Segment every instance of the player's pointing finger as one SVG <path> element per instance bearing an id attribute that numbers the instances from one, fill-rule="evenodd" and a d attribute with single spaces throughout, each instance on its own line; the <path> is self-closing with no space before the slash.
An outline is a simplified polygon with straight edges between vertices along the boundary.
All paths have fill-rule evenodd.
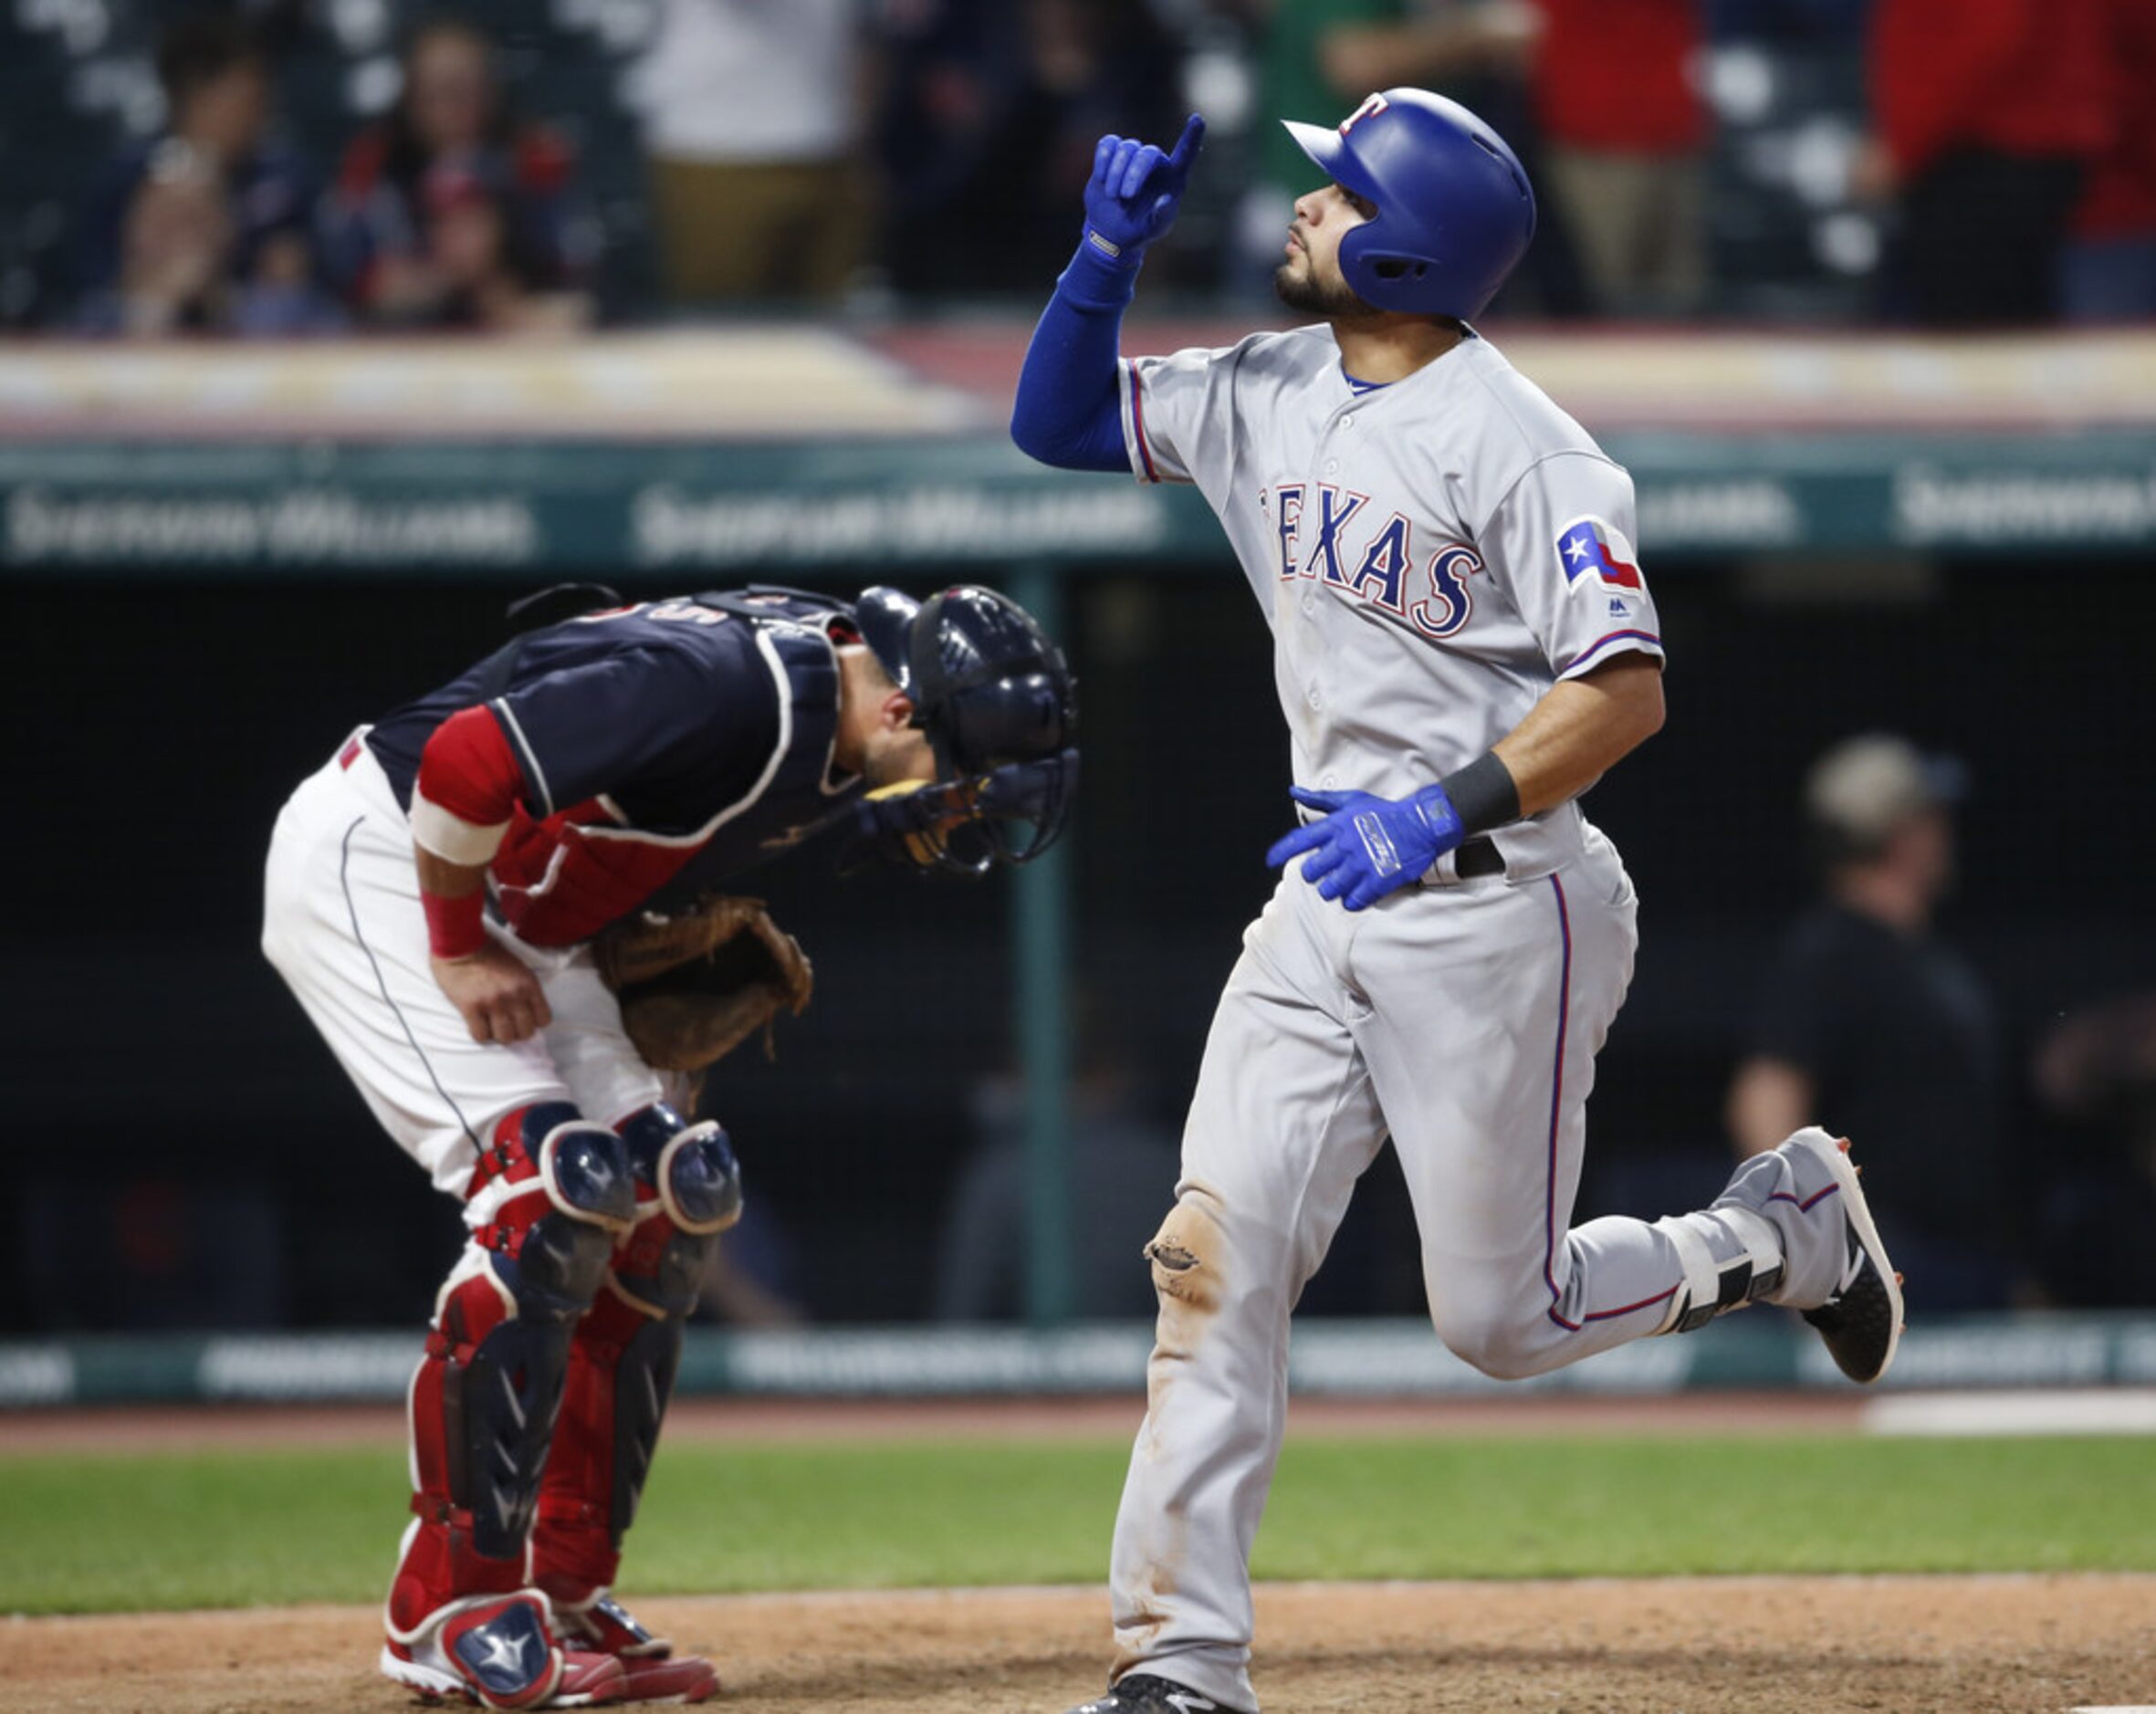
<path id="1" fill-rule="evenodd" d="M 1202 145 L 1206 124 L 1202 116 L 1194 113 L 1188 117 L 1182 133 L 1168 157 L 1170 169 L 1180 171 L 1186 168 Z"/>

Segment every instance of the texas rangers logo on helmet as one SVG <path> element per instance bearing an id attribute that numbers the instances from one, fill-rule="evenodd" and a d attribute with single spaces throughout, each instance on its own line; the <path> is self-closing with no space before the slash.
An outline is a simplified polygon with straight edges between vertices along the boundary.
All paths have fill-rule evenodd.
<path id="1" fill-rule="evenodd" d="M 1645 587 L 1631 547 L 1621 533 L 1600 518 L 1589 516 L 1569 524 L 1556 539 L 1556 550 L 1568 584 L 1575 584 L 1580 577 L 1590 570 L 1597 573 L 1603 583 L 1638 591 Z"/>
<path id="2" fill-rule="evenodd" d="M 1362 120 L 1372 117 L 1387 110 L 1391 104 L 1385 93 L 1377 92 L 1368 96 L 1360 106 L 1337 125 L 1339 133 L 1345 136 Z"/>

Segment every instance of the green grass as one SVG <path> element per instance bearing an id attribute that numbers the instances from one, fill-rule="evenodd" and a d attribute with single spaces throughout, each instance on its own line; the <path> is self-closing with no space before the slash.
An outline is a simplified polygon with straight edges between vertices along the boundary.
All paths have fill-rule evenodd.
<path id="1" fill-rule="evenodd" d="M 2156 1569 L 2156 1445 L 2145 1439 L 1897 1440 L 1745 1438 L 1291 1439 L 1258 1545 L 1255 1572 L 1267 1578 L 1524 1577 L 1696 1573 Z M 1100 1581 L 1127 1449 L 1123 1442 L 686 1444 L 665 1448 L 633 1540 L 625 1584 L 635 1593 Z M 403 1457 L 390 1447 L 0 1458 L 0 1614 L 378 1600 L 404 1513 Z"/>

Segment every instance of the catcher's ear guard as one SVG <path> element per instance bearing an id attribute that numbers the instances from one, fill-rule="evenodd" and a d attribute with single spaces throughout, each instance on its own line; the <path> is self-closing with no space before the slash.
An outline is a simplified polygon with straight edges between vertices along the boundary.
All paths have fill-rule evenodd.
<path id="1" fill-rule="evenodd" d="M 922 603 L 895 589 L 878 585 L 863 591 L 854 605 L 854 617 L 863 639 L 894 683 L 910 696 L 915 695 L 910 655 L 911 631 Z"/>
<path id="2" fill-rule="evenodd" d="M 855 838 L 842 866 L 853 869 L 871 854 L 896 866 L 980 876 L 998 865 L 1020 865 L 1041 856 L 1063 832 L 1078 782 L 1079 751 L 1067 747 L 1053 756 L 1002 765 L 980 775 L 947 781 L 886 788 L 859 800 L 853 807 Z"/>

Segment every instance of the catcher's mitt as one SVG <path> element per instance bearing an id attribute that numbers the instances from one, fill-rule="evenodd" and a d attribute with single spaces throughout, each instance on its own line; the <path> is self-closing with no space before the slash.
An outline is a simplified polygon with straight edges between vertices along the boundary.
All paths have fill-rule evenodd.
<path id="1" fill-rule="evenodd" d="M 592 944 L 601 977 L 619 998 L 626 1032 L 646 1063 L 661 1071 L 697 1071 L 716 1061 L 760 1028 L 769 1057 L 775 1017 L 783 1009 L 799 1016 L 813 993 L 812 966 L 796 940 L 773 922 L 760 899 L 711 894 L 672 915 L 647 911 L 609 925 Z"/>

